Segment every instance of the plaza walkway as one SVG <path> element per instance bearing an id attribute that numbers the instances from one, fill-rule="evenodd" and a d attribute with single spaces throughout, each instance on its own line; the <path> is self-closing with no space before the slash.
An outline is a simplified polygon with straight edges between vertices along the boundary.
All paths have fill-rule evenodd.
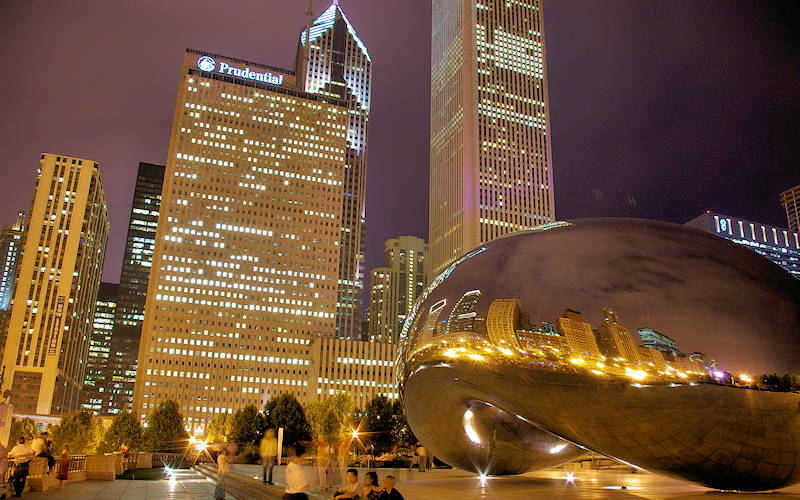
<path id="1" fill-rule="evenodd" d="M 175 479 L 171 481 L 165 480 L 159 481 L 143 480 L 85 481 L 66 484 L 63 490 L 52 489 L 45 492 L 30 492 L 23 494 L 23 498 L 34 500 L 44 499 L 57 500 L 87 500 L 91 499 L 110 500 L 124 499 L 129 500 L 176 500 L 201 499 L 208 500 L 212 499 L 215 485 L 191 470 L 177 470 L 175 474 Z M 233 500 L 233 496 L 226 497 Z"/>

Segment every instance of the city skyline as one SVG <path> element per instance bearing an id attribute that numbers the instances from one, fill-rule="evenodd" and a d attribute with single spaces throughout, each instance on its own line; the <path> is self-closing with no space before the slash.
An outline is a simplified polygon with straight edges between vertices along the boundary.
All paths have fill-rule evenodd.
<path id="1" fill-rule="evenodd" d="M 776 195 L 798 183 L 792 171 L 800 154 L 789 138 L 796 136 L 797 97 L 792 88 L 797 69 L 787 62 L 797 53 L 798 37 L 789 31 L 792 17 L 778 3 L 760 7 L 714 2 L 688 7 L 693 12 L 674 16 L 670 6 L 631 6 L 610 2 L 599 11 L 580 2 L 544 2 L 552 114 L 556 210 L 559 218 L 601 215 L 634 215 L 683 223 L 701 211 L 712 209 L 781 226 L 785 216 Z M 125 227 L 138 161 L 164 162 L 174 88 L 174 60 L 187 45 L 290 66 L 299 27 L 305 22 L 304 5 L 281 6 L 276 2 L 258 8 L 291 20 L 266 36 L 228 27 L 215 34 L 193 28 L 218 17 L 227 26 L 257 7 L 190 9 L 143 4 L 136 12 L 96 4 L 67 17 L 57 7 L 48 11 L 11 12 L 3 18 L 18 21 L 4 32 L 6 50 L 12 52 L 25 79 L 10 77 L 4 81 L 4 95 L 17 97 L 8 107 L 8 120 L 19 124 L 4 137 L 8 159 L 7 184 L 15 187 L 0 205 L 0 221 L 11 225 L 16 210 L 27 205 L 34 172 L 21 167 L 47 149 L 97 159 L 103 166 L 103 180 L 109 191 L 112 229 L 104 278 L 115 282 L 123 255 Z M 429 55 L 429 29 L 429 2 L 409 2 L 393 8 L 394 23 L 385 23 L 379 7 L 363 1 L 342 0 L 342 6 L 380 64 L 374 78 L 370 168 L 367 211 L 371 217 L 365 270 L 379 266 L 383 241 L 402 233 L 427 237 L 426 200 L 427 152 L 427 116 L 427 70 L 424 63 Z M 82 38 L 79 28 L 67 43 L 47 44 L 48 29 L 40 41 L 29 39 L 26 22 L 47 26 L 68 17 L 72 29 L 92 21 L 94 15 L 113 21 L 117 15 L 131 18 L 119 24 L 104 47 L 95 47 L 94 36 Z M 46 81 L 46 71 L 66 72 L 65 63 L 78 72 L 104 67 L 95 83 L 83 86 L 81 78 L 65 79 L 43 89 L 23 82 Z M 169 29 L 149 40 L 137 38 L 136 18 L 143 15 L 161 20 Z M 152 68 L 146 77 L 125 77 L 134 59 Z M 602 53 L 586 49 L 598 34 L 609 37 Z M 703 33 L 674 20 L 687 18 L 703 19 Z M 753 184 L 746 167 L 758 159 L 761 178 Z M 664 203 L 677 188 L 687 193 L 672 203 Z M 750 74 L 752 85 L 725 83 Z M 639 165 L 651 166 L 646 179 L 635 171 Z M 587 28 L 578 40 L 567 27 Z M 662 113 L 666 104 L 675 108 L 676 119 Z M 66 127 L 65 118 L 82 122 L 84 127 Z M 392 50 L 403 33 L 404 53 Z M 330 4 L 314 1 L 315 15 Z M 412 175 L 393 176 L 401 168 L 412 168 Z M 665 158 L 675 158 L 676 169 L 667 169 Z M 665 77 L 681 72 L 681 85 Z M 625 148 L 643 139 L 647 147 Z M 739 53 L 751 56 L 728 64 Z M 625 23 L 625 15 L 637 18 L 637 23 Z M 396 200 L 409 200 L 413 212 Z M 26 133 L 35 122 L 40 133 Z M 609 94 L 614 85 L 626 92 Z M 113 100 L 119 91 L 128 98 Z M 688 141 L 692 134 L 703 141 Z"/>

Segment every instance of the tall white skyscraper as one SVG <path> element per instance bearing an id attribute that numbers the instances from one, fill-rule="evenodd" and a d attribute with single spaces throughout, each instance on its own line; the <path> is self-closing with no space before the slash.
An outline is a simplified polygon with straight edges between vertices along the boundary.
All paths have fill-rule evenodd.
<path id="1" fill-rule="evenodd" d="M 540 0 L 432 0 L 430 186 L 429 238 L 433 276 L 474 247 L 508 233 L 554 221 L 553 184 L 544 37 Z"/>
<path id="2" fill-rule="evenodd" d="M 368 131 L 370 105 L 371 73 L 371 59 L 364 44 L 339 6 L 336 0 L 310 24 L 310 47 L 305 46 L 305 28 L 301 33 L 298 47 L 297 60 L 299 87 L 309 93 L 332 96 L 345 100 L 349 106 L 344 178 L 344 188 L 337 295 L 336 336 L 345 339 L 360 338 L 362 295 L 364 287 L 364 265 L 366 221 L 365 214 Z"/>

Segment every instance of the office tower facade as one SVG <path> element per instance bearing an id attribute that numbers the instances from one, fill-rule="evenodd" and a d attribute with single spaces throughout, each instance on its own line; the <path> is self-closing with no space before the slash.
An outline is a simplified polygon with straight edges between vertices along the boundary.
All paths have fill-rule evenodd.
<path id="1" fill-rule="evenodd" d="M 133 392 L 137 367 L 138 350 L 149 278 L 151 268 L 160 208 L 165 167 L 162 165 L 140 162 L 138 168 L 132 203 L 120 280 L 120 293 L 116 309 L 115 326 L 110 348 L 112 355 L 107 367 L 108 385 L 106 389 L 108 399 L 107 412 L 112 415 L 125 411 L 132 411 Z"/>
<path id="2" fill-rule="evenodd" d="M 310 93 L 331 96 L 347 101 L 349 107 L 341 232 L 337 300 L 336 331 L 339 338 L 351 339 L 360 338 L 362 295 L 364 288 L 364 260 L 366 236 L 366 219 L 365 214 L 368 132 L 371 92 L 371 60 L 366 47 L 339 6 L 338 1 L 334 0 L 330 7 L 312 21 L 309 30 L 310 45 L 306 46 L 306 32 L 302 30 L 297 50 L 298 87 Z"/>
<path id="3" fill-rule="evenodd" d="M 22 239 L 24 231 L 24 221 L 25 215 L 23 211 L 18 211 L 15 222 L 11 227 L 4 228 L 0 234 L 0 311 L 8 311 L 11 300 L 13 296 L 14 284 L 22 243 Z"/>
<path id="4" fill-rule="evenodd" d="M 651 328 L 645 327 L 637 329 L 642 343 L 645 347 L 649 347 L 665 353 L 669 353 L 676 355 L 680 353 L 677 342 L 671 338 Z"/>
<path id="5" fill-rule="evenodd" d="M 432 8 L 430 176 L 429 239 L 434 276 L 462 255 L 481 244 L 511 232 L 554 221 L 553 185 L 544 41 L 541 0 L 434 0 Z"/>
<path id="6" fill-rule="evenodd" d="M 397 353 L 397 344 L 325 338 L 312 339 L 310 354 L 310 373 L 315 377 L 308 382 L 312 389 L 316 386 L 316 391 L 310 391 L 308 400 L 326 398 L 338 392 L 345 392 L 350 394 L 358 408 L 365 408 L 367 403 L 376 396 L 383 395 L 390 399 L 398 399 L 399 393 L 395 378 L 395 360 Z"/>
<path id="7" fill-rule="evenodd" d="M 584 321 L 582 314 L 580 312 L 567 309 L 564 314 L 556 320 L 556 328 L 558 333 L 564 337 L 571 353 L 575 356 L 579 357 L 583 356 L 593 359 L 599 358 L 601 354 L 598 347 L 590 324 Z"/>
<path id="8" fill-rule="evenodd" d="M 781 193 L 780 198 L 782 204 L 786 211 L 787 221 L 789 230 L 796 233 L 800 232 L 800 185 L 798 185 Z"/>
<path id="9" fill-rule="evenodd" d="M 610 358 L 622 358 L 630 362 L 638 364 L 641 360 L 637 345 L 629 330 L 623 326 L 616 312 L 607 307 L 602 309 L 602 322 L 595 332 L 595 336 L 599 350 L 604 355 Z"/>
<path id="10" fill-rule="evenodd" d="M 523 320 L 521 312 L 519 299 L 496 299 L 491 303 L 487 313 L 486 322 L 488 332 L 488 336 L 491 342 L 499 346 L 507 348 L 521 348 L 516 334 L 517 330 L 524 329 L 528 327 Z"/>
<path id="11" fill-rule="evenodd" d="M 796 278 L 800 279 L 800 235 L 796 232 L 755 222 L 708 211 L 689 221 L 684 225 L 708 232 L 749 248 L 772 261 L 785 269 Z"/>
<path id="12" fill-rule="evenodd" d="M 402 236 L 385 241 L 384 266 L 372 270 L 370 280 L 369 328 L 369 341 L 397 343 L 403 326 L 407 317 L 411 312 L 412 306 L 424 289 L 428 281 L 428 246 L 422 239 L 412 236 Z"/>
<path id="13" fill-rule="evenodd" d="M 296 362 L 308 352 L 308 344 L 298 342 L 309 335 L 334 337 L 348 108 L 346 103 L 333 97 L 296 90 L 294 72 L 224 56 L 188 49 L 184 56 L 166 166 L 160 212 L 147 295 L 134 392 L 134 410 L 143 419 L 165 398 L 176 398 L 191 430 L 199 431 L 219 413 L 233 411 L 248 404 L 263 404 L 272 379 L 295 380 L 283 388 L 302 399 L 310 389 L 296 381 L 307 380 L 308 366 Z"/>
<path id="14" fill-rule="evenodd" d="M 115 317 L 120 289 L 119 284 L 101 282 L 98 291 L 95 311 L 86 364 L 86 369 L 83 388 L 81 395 L 81 407 L 100 415 L 108 415 L 110 404 L 110 379 L 108 367 L 111 356 L 111 350 L 112 336 L 115 329 Z"/>
<path id="15" fill-rule="evenodd" d="M 77 410 L 84 380 L 87 352 L 103 265 L 109 226 L 107 210 L 98 164 L 91 160 L 43 153 L 37 173 L 28 227 L 25 234 L 3 362 L 6 367 L 6 379 L 11 381 L 12 401 L 18 413 L 60 414 Z"/>

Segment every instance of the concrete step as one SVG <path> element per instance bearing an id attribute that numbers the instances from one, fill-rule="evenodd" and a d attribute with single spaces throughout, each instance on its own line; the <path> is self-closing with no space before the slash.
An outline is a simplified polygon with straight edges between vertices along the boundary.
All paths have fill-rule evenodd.
<path id="1" fill-rule="evenodd" d="M 265 485 L 254 479 L 238 474 L 234 472 L 230 472 L 226 477 L 224 485 L 227 493 L 232 495 L 241 500 L 278 500 L 282 499 L 284 493 L 283 488 L 273 485 Z M 195 471 L 214 482 L 217 483 L 217 467 L 212 464 L 199 464 L 194 467 Z"/>

